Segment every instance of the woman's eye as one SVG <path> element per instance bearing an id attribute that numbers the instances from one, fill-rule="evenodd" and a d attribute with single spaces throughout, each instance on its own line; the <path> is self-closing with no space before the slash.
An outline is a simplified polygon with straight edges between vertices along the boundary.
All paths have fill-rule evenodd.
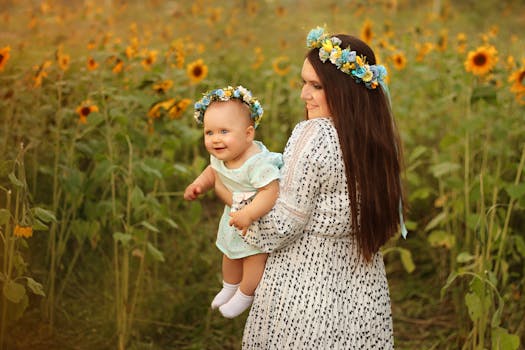
<path id="1" fill-rule="evenodd" d="M 317 84 L 314 84 L 313 87 L 318 90 L 322 90 L 322 86 Z"/>

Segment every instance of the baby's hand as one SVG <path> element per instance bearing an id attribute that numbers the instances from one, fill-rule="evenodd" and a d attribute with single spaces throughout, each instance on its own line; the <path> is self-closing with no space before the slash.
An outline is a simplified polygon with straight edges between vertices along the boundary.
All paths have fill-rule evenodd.
<path id="1" fill-rule="evenodd" d="M 242 209 L 234 212 L 229 213 L 231 218 L 229 222 L 229 225 L 234 227 L 242 231 L 242 236 L 246 235 L 248 229 L 251 224 L 252 224 L 253 220 L 248 214 L 245 210 Z"/>
<path id="2" fill-rule="evenodd" d="M 185 189 L 184 194 L 184 199 L 187 200 L 191 201 L 197 199 L 200 194 L 202 194 L 202 188 L 199 184 L 193 183 L 192 183 Z"/>

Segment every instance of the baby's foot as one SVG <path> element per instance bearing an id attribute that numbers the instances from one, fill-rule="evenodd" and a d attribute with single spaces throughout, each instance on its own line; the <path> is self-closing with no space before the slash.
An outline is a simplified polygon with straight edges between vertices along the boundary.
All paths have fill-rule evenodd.
<path id="1" fill-rule="evenodd" d="M 224 304 L 228 302 L 234 295 L 238 288 L 239 284 L 230 284 L 223 281 L 223 287 L 219 293 L 215 296 L 211 304 L 212 309 L 215 309 Z"/>
<path id="2" fill-rule="evenodd" d="M 247 309 L 249 308 L 253 301 L 254 296 L 248 296 L 241 292 L 240 287 L 236 292 L 234 296 L 226 303 L 219 307 L 219 309 L 222 315 L 227 318 L 233 318 L 239 315 Z"/>

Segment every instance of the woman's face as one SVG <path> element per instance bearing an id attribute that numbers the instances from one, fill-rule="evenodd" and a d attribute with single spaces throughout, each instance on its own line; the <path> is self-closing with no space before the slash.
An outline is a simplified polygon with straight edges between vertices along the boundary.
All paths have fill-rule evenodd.
<path id="1" fill-rule="evenodd" d="M 331 117 L 331 113 L 326 100 L 325 91 L 317 74 L 308 59 L 305 59 L 302 69 L 301 75 L 303 81 L 303 85 L 301 93 L 301 99 L 305 101 L 308 119 L 324 117 Z"/>

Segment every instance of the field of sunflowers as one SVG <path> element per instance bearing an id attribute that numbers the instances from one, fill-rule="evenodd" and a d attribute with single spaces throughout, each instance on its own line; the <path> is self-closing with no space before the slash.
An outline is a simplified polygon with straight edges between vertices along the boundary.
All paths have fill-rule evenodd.
<path id="1" fill-rule="evenodd" d="M 326 26 L 328 31 L 354 34 L 369 43 L 387 69 L 394 113 L 403 141 L 407 163 L 404 179 L 409 197 L 408 238 L 395 237 L 383 249 L 389 280 L 397 349 L 521 349 L 525 341 L 525 75 L 525 3 L 521 0 L 368 0 L 311 1 L 301 0 L 163 1 L 85 0 L 0 0 L 0 341 L 0 349 L 239 349 L 245 316 L 228 321 L 208 307 L 220 281 L 220 255 L 213 243 L 221 205 L 212 193 L 191 204 L 182 199 L 182 190 L 208 164 L 201 131 L 193 119 L 193 103 L 209 88 L 243 84 L 258 97 L 266 110 L 257 136 L 273 151 L 281 151 L 294 125 L 304 117 L 304 108 L 299 98 L 306 33 L 315 26 Z"/>

